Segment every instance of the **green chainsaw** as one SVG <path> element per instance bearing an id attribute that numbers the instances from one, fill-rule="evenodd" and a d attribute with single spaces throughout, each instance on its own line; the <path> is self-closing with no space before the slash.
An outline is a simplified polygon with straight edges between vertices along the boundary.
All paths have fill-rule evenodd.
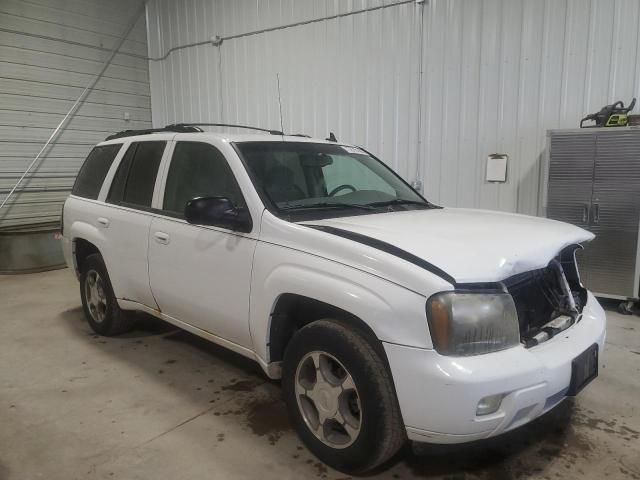
<path id="1" fill-rule="evenodd" d="M 580 124 L 580 128 L 609 127 L 620 127 L 628 125 L 628 113 L 634 108 L 636 101 L 634 97 L 628 107 L 625 107 L 623 101 L 618 101 L 613 104 L 604 106 L 600 111 L 588 115 L 581 120 Z M 593 121 L 594 124 L 585 126 L 584 123 L 588 121 Z"/>

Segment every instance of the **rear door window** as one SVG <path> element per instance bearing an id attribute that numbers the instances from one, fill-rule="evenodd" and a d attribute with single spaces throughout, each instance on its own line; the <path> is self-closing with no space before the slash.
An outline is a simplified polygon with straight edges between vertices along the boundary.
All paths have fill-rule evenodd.
<path id="1" fill-rule="evenodd" d="M 113 144 L 95 147 L 89 154 L 78 174 L 72 190 L 72 194 L 78 196 L 91 199 L 97 199 L 103 182 L 110 168 L 122 145 L 123 144 Z"/>
<path id="2" fill-rule="evenodd" d="M 113 203 L 139 208 L 148 209 L 151 205 L 156 178 L 166 143 L 162 141 L 153 141 L 151 142 L 137 142 L 130 145 L 119 166 L 111 186 L 107 201 Z"/>

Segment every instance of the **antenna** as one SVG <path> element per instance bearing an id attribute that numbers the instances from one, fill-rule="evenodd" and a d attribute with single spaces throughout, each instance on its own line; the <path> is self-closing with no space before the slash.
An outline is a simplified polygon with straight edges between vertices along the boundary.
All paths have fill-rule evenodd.
<path id="1" fill-rule="evenodd" d="M 282 111 L 281 98 L 280 88 L 279 73 L 276 73 L 277 79 L 278 100 L 279 104 L 279 111 L 281 128 L 281 132 L 284 132 L 283 121 Z"/>

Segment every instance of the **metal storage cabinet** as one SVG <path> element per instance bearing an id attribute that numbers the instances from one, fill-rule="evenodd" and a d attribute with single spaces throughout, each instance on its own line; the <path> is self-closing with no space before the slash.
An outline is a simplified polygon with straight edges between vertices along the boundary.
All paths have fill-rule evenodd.
<path id="1" fill-rule="evenodd" d="M 599 296 L 622 299 L 637 299 L 639 294 L 640 262 L 638 243 L 640 223 L 640 128 L 636 127 L 619 128 L 601 128 L 566 130 L 552 130 L 548 132 L 548 145 L 549 161 L 547 195 L 547 217 L 571 223 L 593 232 L 597 237 L 578 254 L 582 282 Z"/>

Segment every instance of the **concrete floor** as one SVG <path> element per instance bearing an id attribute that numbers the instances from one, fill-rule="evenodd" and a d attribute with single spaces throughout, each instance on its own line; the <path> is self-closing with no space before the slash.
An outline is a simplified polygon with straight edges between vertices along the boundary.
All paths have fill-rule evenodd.
<path id="1" fill-rule="evenodd" d="M 181 479 L 343 479 L 348 477 L 325 467 L 309 454 L 288 426 L 278 384 L 267 380 L 253 363 L 162 322 L 146 318 L 139 329 L 119 338 L 103 338 L 92 334 L 81 312 L 77 283 L 68 270 L 20 276 L 0 276 L 0 479 Z M 625 478 L 640 480 L 640 318 L 622 316 L 610 310 L 608 341 L 600 376 L 574 401 L 567 401 L 540 420 L 496 439 L 465 446 L 447 447 L 423 447 L 417 453 L 408 448 L 375 478 L 485 479 L 560 478 L 602 479 Z"/>

